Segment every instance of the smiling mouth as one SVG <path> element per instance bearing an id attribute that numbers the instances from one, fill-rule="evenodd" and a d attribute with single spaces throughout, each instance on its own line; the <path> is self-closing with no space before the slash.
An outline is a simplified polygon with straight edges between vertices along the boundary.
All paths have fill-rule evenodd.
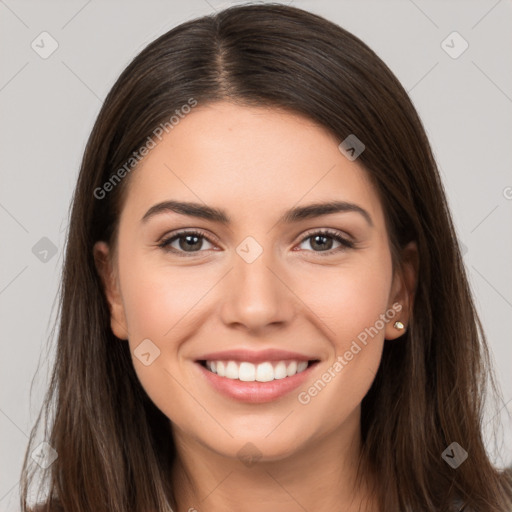
<path id="1" fill-rule="evenodd" d="M 290 359 L 279 361 L 267 361 L 256 364 L 244 361 L 224 360 L 202 360 L 196 361 L 209 371 L 223 378 L 245 382 L 270 382 L 276 380 L 286 379 L 294 376 L 304 371 L 319 362 L 319 360 L 302 361 Z"/>

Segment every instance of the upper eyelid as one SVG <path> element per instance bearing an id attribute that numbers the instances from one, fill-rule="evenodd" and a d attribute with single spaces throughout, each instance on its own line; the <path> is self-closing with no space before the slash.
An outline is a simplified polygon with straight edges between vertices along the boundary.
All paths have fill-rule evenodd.
<path id="1" fill-rule="evenodd" d="M 215 241 L 218 240 L 215 236 L 208 234 L 201 229 L 197 228 L 185 228 L 180 230 L 171 232 L 172 233 L 164 234 L 157 243 L 167 242 L 173 239 L 189 234 L 196 234 L 206 239 L 212 243 L 219 243 Z"/>
<path id="2" fill-rule="evenodd" d="M 338 236 L 352 240 L 355 238 L 349 234 L 342 230 L 331 228 L 312 228 L 306 231 L 301 237 L 301 241 L 305 241 L 303 240 L 317 233 L 324 233 L 331 236 Z"/>

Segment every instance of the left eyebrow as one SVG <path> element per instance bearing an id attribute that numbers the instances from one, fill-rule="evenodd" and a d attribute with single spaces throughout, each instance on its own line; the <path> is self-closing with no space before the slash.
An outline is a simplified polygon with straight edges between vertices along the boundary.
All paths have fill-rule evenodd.
<path id="1" fill-rule="evenodd" d="M 289 223 L 296 222 L 302 220 L 340 212 L 356 212 L 362 215 L 370 226 L 374 226 L 371 216 L 365 209 L 356 204 L 343 201 L 330 201 L 332 202 L 320 203 L 314 203 L 306 206 L 293 208 L 287 211 L 280 220 L 280 222 Z"/>
<path id="2" fill-rule="evenodd" d="M 230 224 L 231 220 L 227 213 L 223 210 L 198 203 L 169 200 L 156 204 L 149 209 L 142 218 L 140 222 L 147 222 L 149 218 L 159 214 L 171 211 L 183 215 L 201 218 L 226 225 Z M 279 221 L 281 223 L 293 223 L 306 219 L 313 218 L 325 215 L 343 212 L 356 212 L 362 215 L 370 226 L 374 226 L 371 216 L 366 210 L 356 204 L 344 201 L 332 201 L 324 203 L 315 203 L 304 206 L 291 208 L 284 213 Z"/>

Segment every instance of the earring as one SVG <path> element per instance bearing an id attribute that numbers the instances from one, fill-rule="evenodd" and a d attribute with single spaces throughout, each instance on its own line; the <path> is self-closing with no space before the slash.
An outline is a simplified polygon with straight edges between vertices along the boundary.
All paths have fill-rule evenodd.
<path id="1" fill-rule="evenodd" d="M 394 323 L 394 327 L 397 329 L 401 330 L 405 328 L 404 324 L 400 321 L 397 321 Z"/>

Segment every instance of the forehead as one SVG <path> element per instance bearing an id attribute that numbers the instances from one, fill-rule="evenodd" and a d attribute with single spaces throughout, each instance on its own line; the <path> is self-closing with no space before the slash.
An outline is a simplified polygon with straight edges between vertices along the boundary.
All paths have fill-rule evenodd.
<path id="1" fill-rule="evenodd" d="M 337 149 L 340 141 L 325 128 L 300 115 L 275 108 L 238 106 L 227 101 L 196 107 L 176 124 L 149 153 L 131 175 L 125 205 L 140 211 L 159 201 L 172 199 L 199 202 L 231 211 L 238 217 L 252 215 L 261 218 L 271 211 L 281 211 L 294 205 L 330 200 L 358 202 L 378 221 L 383 216 L 377 194 L 364 168 L 355 161 L 350 161 Z"/>

